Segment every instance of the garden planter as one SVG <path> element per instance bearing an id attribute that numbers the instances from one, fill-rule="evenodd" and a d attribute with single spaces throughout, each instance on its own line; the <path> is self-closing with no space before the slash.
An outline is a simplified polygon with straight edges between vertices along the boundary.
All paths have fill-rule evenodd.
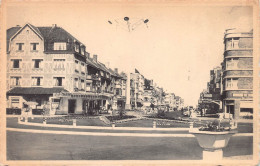
<path id="1" fill-rule="evenodd" d="M 226 131 L 217 132 L 211 131 L 200 131 L 197 129 L 191 129 L 190 132 L 191 134 L 195 135 L 196 139 L 197 139 L 200 146 L 201 147 L 203 148 L 203 160 L 210 160 L 212 159 L 216 160 L 221 160 L 223 157 L 223 153 L 222 149 L 226 147 L 232 135 L 233 135 L 237 132 L 236 130 Z"/>

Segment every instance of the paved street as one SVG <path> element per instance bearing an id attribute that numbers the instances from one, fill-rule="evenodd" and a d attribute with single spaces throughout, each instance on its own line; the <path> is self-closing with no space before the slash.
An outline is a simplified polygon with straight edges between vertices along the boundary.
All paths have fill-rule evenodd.
<path id="1" fill-rule="evenodd" d="M 49 134 L 41 134 L 27 133 L 8 131 L 7 134 L 7 159 L 10 160 L 185 160 L 198 160 L 202 159 L 202 150 L 199 146 L 195 138 L 169 138 L 129 137 L 96 136 L 63 135 Z M 224 157 L 247 155 L 252 155 L 252 137 L 247 137 L 232 137 L 228 146 L 223 150 L 224 154 Z"/>
<path id="2" fill-rule="evenodd" d="M 10 160 L 198 160 L 202 159 L 202 151 L 197 142 L 196 138 L 192 137 L 150 137 L 144 136 L 133 137 L 125 136 L 107 136 L 87 135 L 44 133 L 40 133 L 47 130 L 54 131 L 74 132 L 78 132 L 82 133 L 87 132 L 114 133 L 159 134 L 188 134 L 188 131 L 141 131 L 101 130 L 62 128 L 49 128 L 33 126 L 29 126 L 17 124 L 17 118 L 8 118 L 7 123 L 7 127 L 21 129 L 34 129 L 39 131 L 39 133 L 22 132 L 12 131 L 7 131 L 7 159 Z M 252 154 L 253 136 L 235 136 L 231 138 L 228 146 L 223 150 L 225 158 L 231 158 L 239 156 L 249 156 L 249 160 Z M 250 124 L 245 123 L 241 124 L 243 129 L 242 132 L 245 132 L 251 128 Z"/>

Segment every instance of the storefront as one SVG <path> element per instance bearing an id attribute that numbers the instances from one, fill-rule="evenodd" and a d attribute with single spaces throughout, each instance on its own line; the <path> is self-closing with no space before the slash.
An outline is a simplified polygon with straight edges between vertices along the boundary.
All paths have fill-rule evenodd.
<path id="1" fill-rule="evenodd" d="M 68 92 L 68 91 L 62 88 L 51 88 L 33 87 L 15 87 L 7 92 L 7 108 L 10 109 L 20 109 L 21 111 L 22 112 L 24 108 L 26 108 L 29 106 L 25 103 L 31 103 L 29 102 L 37 103 L 30 106 L 33 114 L 41 114 L 43 111 L 44 107 L 50 105 L 51 101 L 50 103 L 52 97 L 54 93 Z"/>
<path id="2" fill-rule="evenodd" d="M 104 109 L 108 109 L 108 107 L 110 104 L 111 100 L 111 96 L 103 94 L 88 93 L 80 92 L 75 92 L 73 93 L 56 93 L 53 95 L 56 100 L 59 100 L 59 106 L 56 111 L 56 114 L 90 114 L 88 115 L 98 114 L 98 112 Z"/>

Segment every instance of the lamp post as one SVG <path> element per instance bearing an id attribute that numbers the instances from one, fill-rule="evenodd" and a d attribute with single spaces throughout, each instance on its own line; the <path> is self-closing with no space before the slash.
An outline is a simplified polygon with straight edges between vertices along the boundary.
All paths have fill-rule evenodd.
<path id="1" fill-rule="evenodd" d="M 119 28 L 129 31 L 127 32 L 131 32 L 133 31 L 138 27 L 144 24 L 148 29 L 148 25 L 149 19 L 130 19 L 130 18 L 126 16 L 126 17 L 118 19 L 114 19 L 113 21 L 109 20 L 108 21 L 109 24 L 112 25 L 116 25 L 116 27 L 121 27 Z"/>
<path id="2" fill-rule="evenodd" d="M 145 24 L 148 29 L 148 25 L 149 19 L 137 18 L 131 18 L 127 16 L 125 16 L 125 17 L 117 19 L 109 20 L 108 21 L 109 24 L 113 26 L 115 25 L 117 29 L 119 26 L 119 28 L 128 32 L 129 32 L 129 34 L 138 28 L 139 27 Z M 131 88 L 130 81 L 131 77 L 131 73 L 133 72 L 134 67 L 134 63 L 129 61 L 128 70 L 126 73 L 127 73 L 126 92 L 126 100 L 125 109 L 131 109 L 130 96 L 131 98 L 130 92 Z M 129 41 L 130 38 L 130 35 L 129 35 L 126 37 Z M 133 48 L 127 48 L 130 50 L 128 51 L 135 49 Z M 127 45 L 125 46 L 129 47 L 131 44 L 131 43 Z"/>

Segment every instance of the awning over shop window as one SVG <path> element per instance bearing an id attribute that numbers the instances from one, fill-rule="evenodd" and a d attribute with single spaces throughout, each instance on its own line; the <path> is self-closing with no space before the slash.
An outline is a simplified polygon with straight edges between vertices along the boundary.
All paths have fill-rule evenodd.
<path id="1" fill-rule="evenodd" d="M 52 95 L 53 93 L 68 92 L 68 91 L 63 88 L 51 88 L 35 87 L 16 87 L 12 89 L 7 92 L 7 95 L 11 96 L 16 95 Z"/>

